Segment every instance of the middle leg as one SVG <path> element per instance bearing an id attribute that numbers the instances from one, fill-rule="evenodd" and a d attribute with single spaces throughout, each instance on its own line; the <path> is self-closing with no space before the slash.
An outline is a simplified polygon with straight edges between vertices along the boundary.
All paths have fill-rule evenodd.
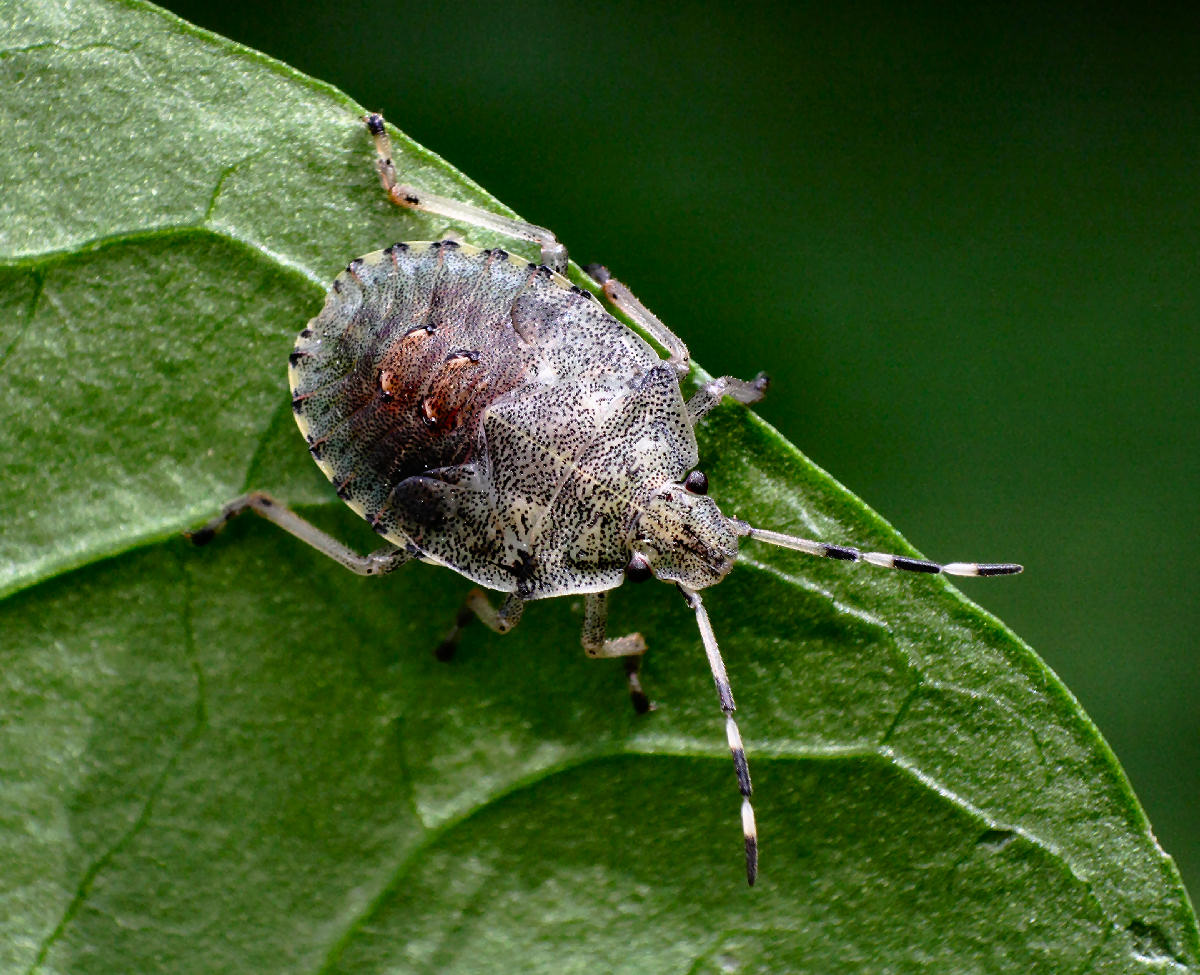
<path id="1" fill-rule="evenodd" d="M 619 310 L 627 316 L 669 353 L 668 363 L 682 380 L 690 370 L 690 355 L 686 344 L 630 292 L 628 288 L 614 278 L 605 266 L 598 264 L 589 264 L 584 267 L 584 271 L 601 286 L 608 300 Z"/>
<path id="2" fill-rule="evenodd" d="M 446 637 L 433 652 L 439 660 L 448 661 L 453 658 L 464 628 L 477 618 L 493 631 L 502 635 L 511 631 L 519 622 L 524 610 L 524 601 L 512 593 L 507 595 L 499 609 L 493 607 L 482 589 L 476 588 L 470 591 L 456 616 L 455 622 Z"/>
<path id="3" fill-rule="evenodd" d="M 675 370 L 681 381 L 690 372 L 690 355 L 686 344 L 634 296 L 625 285 L 615 279 L 604 265 L 592 264 L 583 268 L 602 287 L 608 300 L 669 353 L 668 364 Z M 746 381 L 727 376 L 712 380 L 693 396 L 687 405 L 689 416 L 694 423 L 714 408 L 724 395 L 743 403 L 753 403 L 762 399 L 769 383 L 766 373 L 760 373 L 752 380 Z"/>

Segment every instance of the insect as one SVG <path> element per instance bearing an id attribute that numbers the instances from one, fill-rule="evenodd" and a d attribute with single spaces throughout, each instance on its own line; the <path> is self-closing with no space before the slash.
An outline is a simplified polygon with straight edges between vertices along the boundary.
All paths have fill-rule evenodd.
<path id="1" fill-rule="evenodd" d="M 717 691 L 741 800 L 747 882 L 754 884 L 758 870 L 758 844 L 749 773 L 729 681 L 700 592 L 728 575 L 746 538 L 817 556 L 915 572 L 987 577 L 1021 572 L 1019 564 L 937 563 L 797 538 L 724 516 L 707 492 L 692 428 L 725 397 L 750 405 L 763 397 L 768 379 L 716 378 L 684 398 L 690 363 L 687 346 L 599 264 L 585 268 L 611 303 L 668 353 L 668 358 L 609 313 L 593 293 L 566 280 L 567 251 L 549 230 L 427 193 L 399 181 L 383 119 L 374 113 L 363 119 L 375 144 L 381 184 L 393 203 L 539 244 L 540 266 L 498 249 L 483 250 L 452 240 L 400 243 L 353 260 L 335 280 L 320 313 L 300 332 L 288 362 L 294 414 L 312 455 L 341 498 L 386 540 L 386 547 L 361 556 L 261 491 L 242 495 L 189 537 L 201 545 L 234 516 L 252 510 L 361 576 L 387 574 L 413 559 L 446 566 L 505 597 L 497 609 L 479 587 L 471 591 L 437 654 L 450 658 L 464 628 L 474 617 L 502 635 L 517 625 L 527 601 L 562 595 L 584 595 L 583 647 L 590 657 L 624 658 L 632 703 L 640 713 L 651 709 L 637 670 L 647 645 L 639 632 L 611 638 L 606 633 L 608 594 L 624 582 L 656 579 L 673 584 L 693 611 Z"/>

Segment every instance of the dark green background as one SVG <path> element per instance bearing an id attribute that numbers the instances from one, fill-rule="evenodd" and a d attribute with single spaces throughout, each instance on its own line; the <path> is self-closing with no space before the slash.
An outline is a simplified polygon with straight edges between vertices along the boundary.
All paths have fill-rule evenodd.
<path id="1" fill-rule="evenodd" d="M 1200 347 L 1200 15 L 1171 8 L 1133 13 L 1061 5 L 994 8 L 769 6 L 383 3 L 342 4 L 173 2 L 166 5 L 190 20 L 278 57 L 371 105 L 530 219 L 553 227 L 580 261 L 604 261 L 683 337 L 708 370 L 747 376 L 766 366 L 777 380 L 760 413 L 933 557 L 1022 560 L 1026 576 L 962 586 L 1032 643 L 1072 688 L 1121 758 L 1165 848 L 1176 857 L 1193 896 L 1200 888 L 1200 662 L 1194 564 L 1200 557 L 1196 494 L 1200 417 L 1195 386 Z M 350 255 L 329 255 L 330 278 Z"/>

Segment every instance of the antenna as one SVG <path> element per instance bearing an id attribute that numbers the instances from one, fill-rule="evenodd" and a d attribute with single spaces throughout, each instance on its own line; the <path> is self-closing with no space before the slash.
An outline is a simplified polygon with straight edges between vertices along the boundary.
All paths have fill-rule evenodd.
<path id="1" fill-rule="evenodd" d="M 953 562 L 944 564 L 898 555 L 874 552 L 864 552 L 852 547 L 834 545 L 753 527 L 747 523 L 736 519 L 729 519 L 730 524 L 738 535 L 819 557 L 852 562 L 864 562 L 874 566 L 920 573 L 983 577 L 1019 574 L 1023 571 L 1023 565 L 1012 563 Z"/>
<path id="2" fill-rule="evenodd" d="M 743 798 L 741 813 L 745 845 L 747 882 L 753 886 L 757 877 L 758 861 L 758 841 L 754 814 L 751 802 L 752 787 L 745 753 L 739 730 L 733 714 L 736 708 L 725 667 L 712 626 L 699 593 L 677 582 L 677 587 L 694 613 L 717 691 L 721 709 L 726 716 L 726 733 L 739 788 Z M 952 562 L 943 564 L 894 554 L 861 551 L 855 548 L 824 543 L 755 527 L 736 519 L 727 519 L 737 535 L 820 557 L 852 562 L 863 562 L 874 566 L 918 573 L 984 577 L 1016 574 L 1023 571 L 1023 566 L 1013 563 Z"/>
<path id="3" fill-rule="evenodd" d="M 743 796 L 741 815 L 744 837 L 747 881 L 750 886 L 755 885 L 758 869 L 758 845 L 755 818 L 750 799 L 752 789 L 746 757 L 739 730 L 733 714 L 736 708 L 725 668 L 711 623 L 698 593 L 680 584 L 676 585 L 695 613 L 698 626 L 717 691 L 721 708 L 726 716 L 726 733 L 740 792 Z"/>

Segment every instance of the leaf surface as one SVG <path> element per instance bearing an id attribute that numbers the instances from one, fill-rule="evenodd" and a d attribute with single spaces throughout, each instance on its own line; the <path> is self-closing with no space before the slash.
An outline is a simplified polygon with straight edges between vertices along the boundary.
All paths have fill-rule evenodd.
<path id="1" fill-rule="evenodd" d="M 416 564 L 382 580 L 357 579 L 265 523 L 243 519 L 202 551 L 179 537 L 244 488 L 267 488 L 364 552 L 375 538 L 335 497 L 308 457 L 291 419 L 283 367 L 295 334 L 320 307 L 327 283 L 350 258 L 397 240 L 438 238 L 445 223 L 394 210 L 379 191 L 359 105 L 288 68 L 138 3 L 18 1 L 0 20 L 0 447 L 5 458 L 0 545 L 0 783 L 0 967 L 7 971 L 772 971 L 955 970 L 1085 972 L 1197 970 L 1197 924 L 1174 866 L 1158 847 L 1115 759 L 1072 697 L 1027 647 L 943 580 L 874 571 L 747 544 L 743 564 L 707 598 L 734 684 L 755 781 L 764 866 L 759 888 L 744 889 L 735 791 L 711 682 L 687 607 L 665 586 L 626 588 L 614 600 L 613 633 L 638 628 L 652 643 L 643 675 L 659 710 L 639 719 L 628 708 L 620 667 L 587 662 L 578 648 L 579 609 L 568 599 L 535 604 L 508 639 L 473 629 L 452 665 L 431 658 L 468 585 L 450 572 Z M 912 551 L 890 527 L 745 409 L 727 403 L 699 431 L 704 465 L 725 511 L 764 526 L 880 550 Z M 468 179 L 401 137 L 397 161 L 413 184 L 504 210 Z"/>

